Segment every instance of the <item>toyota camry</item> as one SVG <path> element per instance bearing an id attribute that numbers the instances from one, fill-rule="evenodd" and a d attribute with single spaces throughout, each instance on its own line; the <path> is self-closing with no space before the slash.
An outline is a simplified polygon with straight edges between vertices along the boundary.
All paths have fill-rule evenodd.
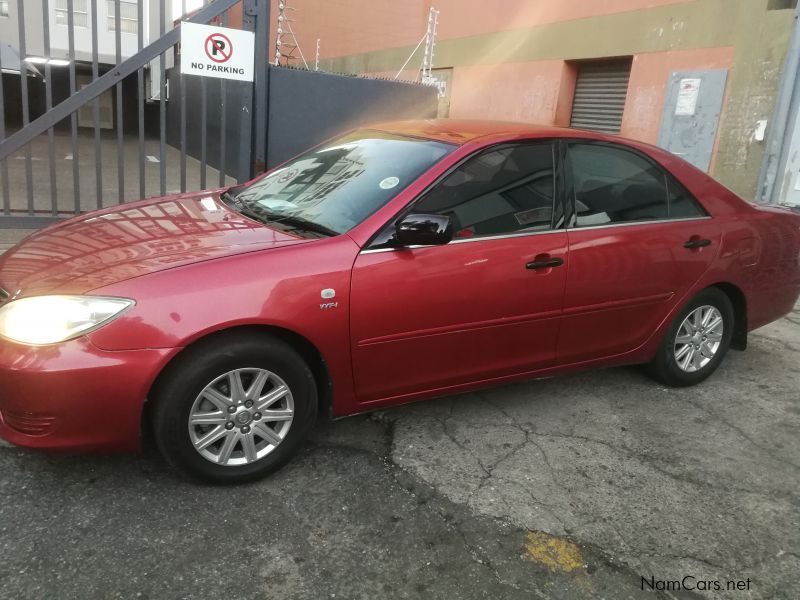
<path id="1" fill-rule="evenodd" d="M 139 201 L 78 216 L 31 235 L 0 258 L 0 436 L 19 446 L 62 451 L 127 451 L 139 449 L 144 432 L 151 436 L 167 461 L 185 474 L 211 482 L 232 483 L 260 477 L 278 468 L 297 452 L 319 413 L 337 417 L 512 381 L 605 366 L 640 364 L 662 385 L 687 386 L 700 383 L 715 371 L 729 349 L 745 350 L 748 332 L 789 313 L 800 294 L 800 216 L 787 210 L 753 206 L 676 156 L 649 145 L 601 134 L 508 123 L 433 120 L 385 124 L 356 130 L 327 142 L 240 186 Z"/>

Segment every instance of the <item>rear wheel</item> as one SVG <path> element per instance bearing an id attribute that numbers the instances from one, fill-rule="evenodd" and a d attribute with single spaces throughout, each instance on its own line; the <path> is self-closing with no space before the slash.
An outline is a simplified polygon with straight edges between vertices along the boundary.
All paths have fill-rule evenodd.
<path id="1" fill-rule="evenodd" d="M 706 379 L 716 370 L 729 349 L 734 327 L 734 314 L 733 307 L 727 295 L 717 288 L 709 288 L 699 293 L 675 318 L 665 336 L 657 355 L 647 369 L 653 377 L 664 384 L 677 387 L 694 385 Z"/>
<path id="2" fill-rule="evenodd" d="M 317 410 L 317 390 L 312 372 L 296 351 L 282 340 L 270 336 L 230 335 L 190 350 L 164 376 L 155 393 L 153 414 L 154 436 L 161 452 L 170 464 L 190 476 L 214 483 L 238 483 L 262 477 L 280 467 L 297 452 L 314 421 Z"/>

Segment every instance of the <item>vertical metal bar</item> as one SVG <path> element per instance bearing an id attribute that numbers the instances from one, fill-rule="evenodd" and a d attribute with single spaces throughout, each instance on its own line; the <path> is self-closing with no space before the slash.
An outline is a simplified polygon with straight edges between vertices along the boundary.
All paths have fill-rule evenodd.
<path id="1" fill-rule="evenodd" d="M 187 165 L 186 142 L 186 85 L 187 81 L 182 72 L 179 76 L 180 80 L 180 148 L 181 152 L 180 169 L 180 188 L 182 192 L 186 191 L 186 169 Z M 182 0 L 182 7 L 181 18 L 186 14 L 186 0 Z"/>
<path id="2" fill-rule="evenodd" d="M 201 116 L 200 118 L 201 124 L 200 181 L 200 188 L 205 190 L 206 186 L 207 156 L 207 78 L 202 76 L 200 81 L 201 95 Z"/>
<path id="3" fill-rule="evenodd" d="M 255 29 L 256 33 L 255 40 L 255 98 L 253 108 L 255 115 L 254 164 L 256 172 L 263 172 L 266 167 L 267 134 L 268 122 L 267 114 L 268 110 L 269 68 L 267 64 L 269 29 L 269 13 L 270 7 L 269 0 L 257 0 Z"/>
<path id="4" fill-rule="evenodd" d="M 2 177 L 2 188 L 3 210 L 4 215 L 10 215 L 10 198 L 8 176 L 7 160 L 3 159 L 0 163 L 0 174 Z M 4 97 L 4 92 L 2 78 L 2 60 L 0 55 L 0 140 L 5 139 L 5 120 Z"/>
<path id="5" fill-rule="evenodd" d="M 202 77 L 200 82 L 201 90 L 201 149 L 200 172 L 200 188 L 205 190 L 207 183 L 207 107 L 207 78 Z M 208 4 L 209 0 L 204 0 L 203 5 Z"/>
<path id="6" fill-rule="evenodd" d="M 51 204 L 51 212 L 54 216 L 58 214 L 55 154 L 55 140 L 53 127 L 48 128 L 48 147 L 50 190 Z M 42 15 L 43 37 L 44 54 L 47 59 L 51 58 L 49 12 L 49 0 L 42 0 Z M 49 111 L 53 107 L 52 98 L 51 67 L 49 63 L 45 64 L 45 92 L 46 110 Z"/>
<path id="7" fill-rule="evenodd" d="M 141 66 L 137 71 L 137 81 L 138 87 L 137 91 L 138 113 L 138 137 L 139 181 L 139 197 L 143 199 L 146 195 L 145 172 L 145 159 L 144 136 L 145 123 L 144 122 L 144 97 L 145 93 L 144 82 L 144 70 Z M 144 4 L 145 0 L 139 0 L 137 10 L 137 16 L 138 50 L 141 51 L 144 44 Z"/>
<path id="8" fill-rule="evenodd" d="M 252 110 L 254 91 L 254 85 L 240 85 L 241 91 L 241 103 L 239 134 L 239 152 L 237 174 L 237 179 L 240 183 L 249 180 L 252 176 L 252 157 L 253 131 Z M 249 31 L 255 31 L 255 23 L 256 7 L 255 0 L 243 0 L 243 29 Z"/>
<path id="9" fill-rule="evenodd" d="M 125 203 L 124 170 L 124 165 L 125 155 L 124 151 L 123 128 L 123 105 L 122 80 L 115 87 L 116 98 L 117 126 L 117 160 L 118 182 L 119 195 L 118 202 Z M 115 26 L 116 64 L 120 64 L 122 59 L 121 42 L 121 7 L 120 0 L 115 0 Z"/>
<path id="10" fill-rule="evenodd" d="M 202 77 L 200 82 L 201 90 L 201 149 L 200 172 L 200 189 L 206 189 L 207 171 L 207 78 Z"/>
<path id="11" fill-rule="evenodd" d="M 27 63 L 24 61 L 27 55 L 26 48 L 25 30 L 24 1 L 17 4 L 18 10 L 19 46 L 21 63 L 20 68 L 21 103 L 22 113 L 22 123 L 23 129 L 29 122 L 29 116 L 27 70 Z M 33 194 L 33 184 L 31 158 L 31 143 L 25 146 L 25 160 L 26 180 L 27 202 L 27 211 L 29 215 L 34 215 Z"/>
<path id="12" fill-rule="evenodd" d="M 96 200 L 97 208 L 103 208 L 102 171 L 101 137 L 100 126 L 100 98 L 99 96 L 93 101 L 94 115 L 95 164 L 95 172 L 96 190 L 97 196 Z M 97 0 L 91 0 L 92 14 L 92 75 L 94 81 L 99 77 L 98 48 L 98 11 Z"/>
<path id="13" fill-rule="evenodd" d="M 180 150 L 181 154 L 180 163 L 180 189 L 183 193 L 187 189 L 186 182 L 187 159 L 186 144 L 186 80 L 183 74 L 180 74 L 180 92 L 181 96 L 180 103 Z"/>
<path id="14" fill-rule="evenodd" d="M 79 153 L 77 141 L 78 135 L 77 112 L 72 112 L 70 116 L 73 184 L 73 193 L 74 213 L 78 215 L 81 211 L 80 186 L 79 161 Z M 73 0 L 67 0 L 68 20 L 68 51 L 70 64 L 69 67 L 69 75 L 70 95 L 74 94 L 77 88 L 76 77 L 75 52 L 74 19 Z"/>
<path id="15" fill-rule="evenodd" d="M 219 149 L 220 153 L 219 162 L 219 186 L 224 186 L 226 182 L 226 163 L 227 159 L 226 152 L 226 138 L 227 134 L 226 129 L 226 103 L 227 87 L 225 79 L 220 79 L 220 109 L 221 115 Z"/>
<path id="16" fill-rule="evenodd" d="M 207 85 L 206 78 L 202 77 L 200 82 L 201 98 L 201 142 L 200 179 L 200 189 L 205 189 L 206 185 L 207 155 Z M 209 0 L 203 0 L 202 4 L 205 5 L 209 3 Z"/>
<path id="17" fill-rule="evenodd" d="M 219 144 L 220 156 L 218 165 L 219 169 L 219 180 L 218 185 L 221 187 L 226 184 L 226 139 L 227 134 L 226 129 L 226 109 L 227 81 L 220 77 L 220 137 Z M 222 16 L 222 23 L 223 27 L 228 27 L 228 13 L 226 10 Z"/>
<path id="18" fill-rule="evenodd" d="M 180 163 L 180 188 L 182 192 L 186 191 L 186 173 L 187 163 L 186 140 L 186 80 L 183 74 L 180 74 L 180 92 L 181 96 L 180 101 L 180 150 L 181 154 Z"/>
<path id="19" fill-rule="evenodd" d="M 165 102 L 166 88 L 166 51 L 159 56 L 160 68 L 160 90 L 159 94 L 160 116 L 160 195 L 166 195 L 166 154 L 165 141 L 166 119 L 166 106 Z M 160 9 L 159 13 L 160 17 L 159 32 L 162 37 L 165 33 L 165 22 L 166 18 L 165 9 L 166 2 L 163 0 L 160 3 Z"/>

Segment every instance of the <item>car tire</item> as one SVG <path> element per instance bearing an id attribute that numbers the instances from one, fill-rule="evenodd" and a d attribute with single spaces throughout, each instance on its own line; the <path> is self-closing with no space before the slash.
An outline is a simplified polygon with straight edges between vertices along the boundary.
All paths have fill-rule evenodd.
<path id="1" fill-rule="evenodd" d="M 318 405 L 317 387 L 311 369 L 294 348 L 284 341 L 273 336 L 236 333 L 217 336 L 188 349 L 166 369 L 154 389 L 152 415 L 153 435 L 161 453 L 170 465 L 189 477 L 215 484 L 236 484 L 261 478 L 283 466 L 298 451 L 314 423 Z"/>
<path id="2" fill-rule="evenodd" d="M 734 309 L 728 296 L 720 289 L 711 287 L 701 291 L 676 315 L 666 333 L 656 356 L 647 369 L 649 374 L 659 382 L 672 387 L 684 387 L 698 384 L 707 378 L 718 368 L 730 346 L 734 328 Z"/>

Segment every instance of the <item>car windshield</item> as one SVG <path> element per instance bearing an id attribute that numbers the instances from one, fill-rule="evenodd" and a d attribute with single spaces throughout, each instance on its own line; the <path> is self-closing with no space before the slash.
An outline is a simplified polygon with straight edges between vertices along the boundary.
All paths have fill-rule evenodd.
<path id="1" fill-rule="evenodd" d="M 456 147 L 441 142 L 407 137 L 371 130 L 359 130 L 329 142 L 293 159 L 268 175 L 243 188 L 232 190 L 234 204 L 245 214 L 266 222 L 327 235 L 344 233 L 360 223 L 388 202 L 434 164 L 452 151 Z"/>

